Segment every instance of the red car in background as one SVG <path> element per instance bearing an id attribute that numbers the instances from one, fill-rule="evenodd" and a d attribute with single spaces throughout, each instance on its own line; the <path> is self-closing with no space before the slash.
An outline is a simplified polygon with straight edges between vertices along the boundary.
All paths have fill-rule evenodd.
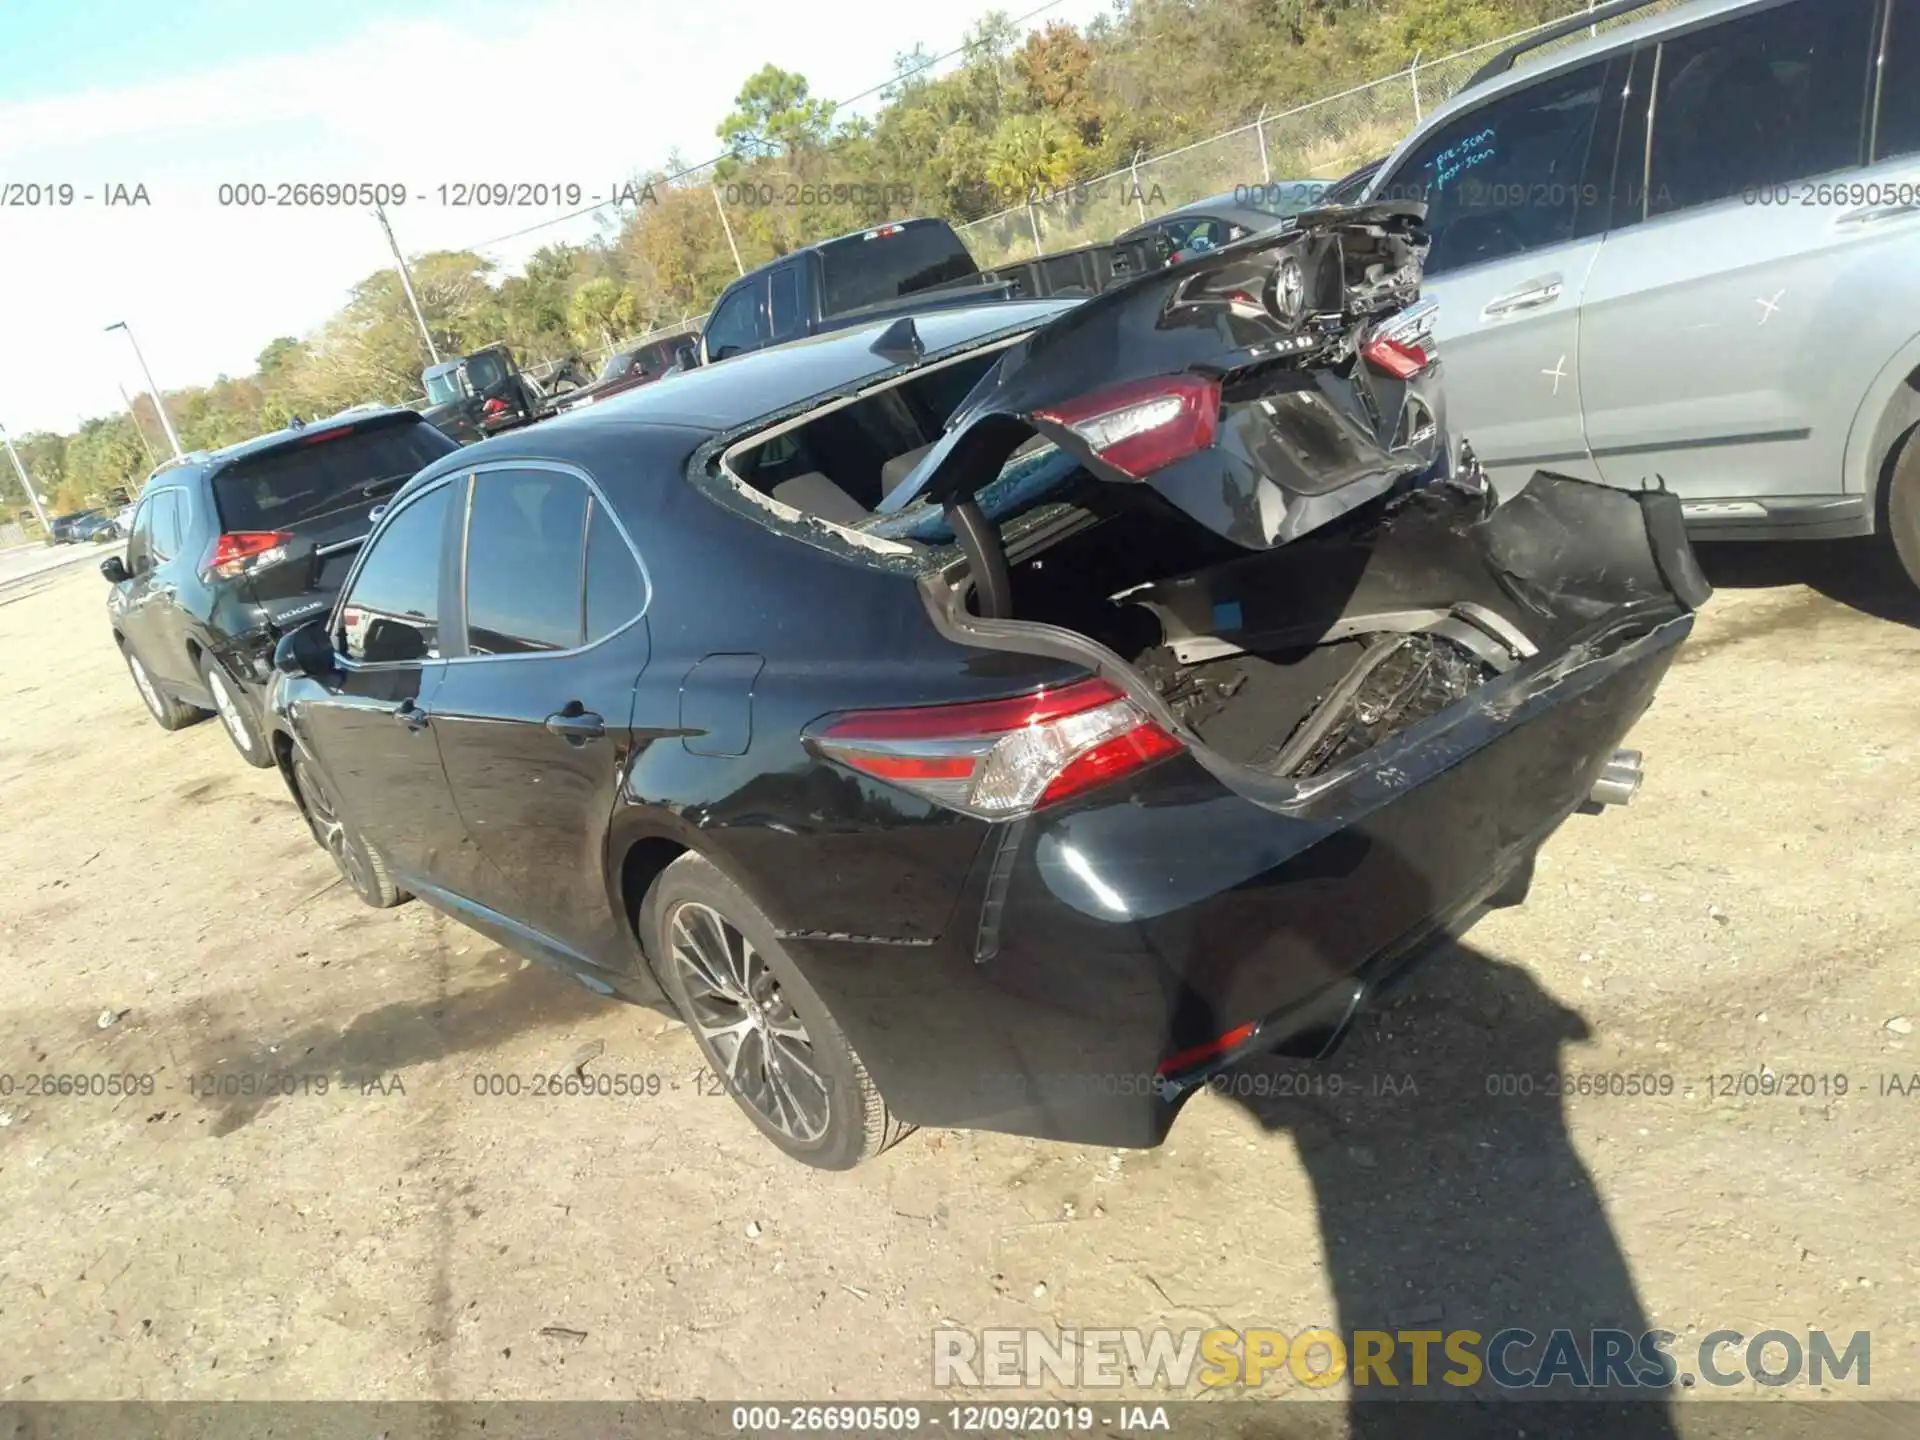
<path id="1" fill-rule="evenodd" d="M 593 403 L 605 397 L 656 381 L 674 369 L 688 369 L 698 364 L 698 332 L 692 330 L 650 341 L 634 348 L 616 352 L 608 358 L 595 382 L 566 395 L 556 408 L 561 414 Z"/>

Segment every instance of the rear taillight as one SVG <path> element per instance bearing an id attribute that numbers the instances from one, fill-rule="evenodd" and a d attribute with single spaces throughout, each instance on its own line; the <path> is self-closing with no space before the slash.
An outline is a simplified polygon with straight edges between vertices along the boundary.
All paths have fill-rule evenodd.
<path id="1" fill-rule="evenodd" d="M 289 531 L 268 532 L 230 532 L 218 536 L 206 564 L 206 573 L 224 578 L 234 578 L 262 565 L 275 563 L 285 558 L 285 547 L 293 537 Z"/>
<path id="2" fill-rule="evenodd" d="M 1181 751 L 1182 744 L 1133 705 L 1119 688 L 1102 679 L 1089 679 L 1057 689 L 984 702 L 851 712 L 830 718 L 808 736 L 821 752 L 857 771 L 911 791 L 948 808 L 991 819 L 1021 815 L 1089 791 Z"/>
<path id="3" fill-rule="evenodd" d="M 488 415 L 496 415 L 506 411 L 508 407 L 504 401 L 498 397 L 491 397 L 483 404 L 482 413 Z"/>
<path id="4" fill-rule="evenodd" d="M 1218 379 L 1191 375 L 1158 376 L 1113 387 L 1036 413 L 1036 417 L 1065 426 L 1084 440 L 1101 460 L 1133 479 L 1141 479 L 1168 465 L 1211 447 L 1217 432 L 1222 390 Z"/>
<path id="5" fill-rule="evenodd" d="M 1431 360 L 1426 350 L 1416 343 L 1384 337 L 1375 339 L 1364 346 L 1361 353 L 1375 367 L 1401 380 L 1411 379 L 1426 369 Z"/>

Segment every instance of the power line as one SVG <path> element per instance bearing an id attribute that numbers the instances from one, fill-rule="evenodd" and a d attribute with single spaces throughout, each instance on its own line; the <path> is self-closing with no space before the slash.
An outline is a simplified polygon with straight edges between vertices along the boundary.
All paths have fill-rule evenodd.
<path id="1" fill-rule="evenodd" d="M 843 100 L 832 103 L 829 114 L 900 83 L 938 64 L 978 48 L 979 41 L 970 41 L 942 54 L 931 57 Z M 520 229 L 467 248 L 479 251 L 567 222 L 623 202 L 616 198 L 594 204 Z M 684 177 L 709 169 L 732 155 L 733 151 L 725 151 L 709 160 L 682 169 L 661 179 L 658 183 L 668 185 Z M 1020 26 L 1046 12 L 1057 8 L 1065 0 L 1047 0 L 1043 4 L 1012 19 L 1009 25 Z"/>

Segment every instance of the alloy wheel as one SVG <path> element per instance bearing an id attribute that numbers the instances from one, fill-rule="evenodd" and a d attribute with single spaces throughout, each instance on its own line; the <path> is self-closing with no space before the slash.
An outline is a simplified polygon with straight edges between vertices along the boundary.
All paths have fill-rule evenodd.
<path id="1" fill-rule="evenodd" d="M 220 718 L 236 746 L 246 755 L 252 752 L 252 742 L 239 709 L 239 702 L 232 693 L 224 676 L 216 665 L 209 665 L 207 673 L 208 684 Z"/>
<path id="2" fill-rule="evenodd" d="M 138 690 L 147 706 L 156 719 L 163 718 L 163 707 L 161 699 L 142 662 L 129 650 L 127 658 L 130 670 Z"/>
<path id="3" fill-rule="evenodd" d="M 358 846 L 353 843 L 344 823 L 338 816 L 330 796 L 303 757 L 296 757 L 294 765 L 296 783 L 306 804 L 311 825 L 322 845 L 332 857 L 343 875 L 359 894 L 366 895 L 374 888 L 373 879 Z"/>
<path id="4" fill-rule="evenodd" d="M 831 1096 L 811 1038 L 763 956 L 742 932 L 709 906 L 689 900 L 671 913 L 667 928 L 674 963 L 686 987 L 695 1027 L 711 1051 L 731 1092 L 781 1133 L 802 1144 L 817 1141 L 828 1129 Z"/>

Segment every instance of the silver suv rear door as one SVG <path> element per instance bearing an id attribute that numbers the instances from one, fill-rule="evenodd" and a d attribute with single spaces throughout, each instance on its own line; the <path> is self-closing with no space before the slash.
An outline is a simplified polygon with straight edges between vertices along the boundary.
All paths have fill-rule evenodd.
<path id="1" fill-rule="evenodd" d="M 1878 0 L 1791 0 L 1745 10 L 1665 35 L 1636 74 L 1652 115 L 1644 171 L 1622 184 L 1639 203 L 1617 212 L 1583 295 L 1579 354 L 1588 441 L 1604 480 L 1631 488 L 1657 475 L 1680 494 L 1694 523 L 1749 524 L 1769 518 L 1760 496 L 1777 502 L 1774 519 L 1816 520 L 1843 494 L 1848 432 L 1876 377 L 1920 328 L 1920 156 L 1872 161 L 1876 91 L 1914 82 L 1878 64 L 1887 13 Z M 1907 26 L 1920 24 L 1920 5 L 1900 0 Z M 1895 124 L 1879 153 L 1916 146 L 1913 136 L 1896 146 Z M 1630 118 L 1628 134 L 1648 128 L 1643 115 Z"/>

